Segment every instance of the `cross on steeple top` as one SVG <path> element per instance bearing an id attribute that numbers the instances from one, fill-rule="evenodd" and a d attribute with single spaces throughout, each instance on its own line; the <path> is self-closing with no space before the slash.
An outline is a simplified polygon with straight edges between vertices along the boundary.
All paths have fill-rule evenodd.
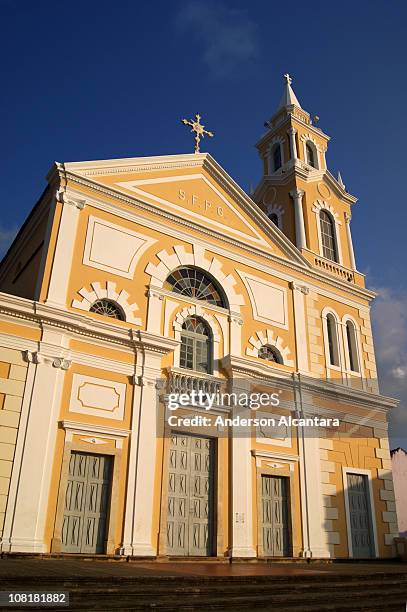
<path id="1" fill-rule="evenodd" d="M 200 150 L 200 141 L 205 135 L 212 138 L 214 135 L 213 133 L 204 129 L 204 125 L 200 124 L 201 116 L 198 114 L 195 115 L 195 120 L 191 120 L 183 119 L 181 120 L 183 124 L 191 127 L 191 132 L 195 132 L 195 147 L 194 152 L 199 154 Z"/>
<path id="2" fill-rule="evenodd" d="M 289 86 L 292 82 L 292 78 L 289 73 L 285 73 L 287 74 L 284 74 L 284 78 Z"/>

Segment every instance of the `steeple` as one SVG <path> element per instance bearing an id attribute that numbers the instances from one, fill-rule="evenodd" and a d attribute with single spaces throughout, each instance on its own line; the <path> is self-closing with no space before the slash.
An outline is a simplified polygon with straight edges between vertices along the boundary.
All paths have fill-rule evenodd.
<path id="1" fill-rule="evenodd" d="M 292 106 L 294 105 L 301 109 L 301 106 L 291 86 L 292 79 L 288 73 L 284 74 L 285 84 L 283 95 L 280 101 L 279 108 L 278 106 L 277 112 L 286 107 Z"/>
<path id="2" fill-rule="evenodd" d="M 335 265 L 334 273 L 340 278 L 348 280 L 354 276 L 355 265 L 350 234 L 350 206 L 356 202 L 356 198 L 347 192 L 340 173 L 337 181 L 328 170 L 326 162 L 326 154 L 329 138 L 318 125 L 318 116 L 312 120 L 310 114 L 302 107 L 292 88 L 292 79 L 289 74 L 284 74 L 284 91 L 278 108 L 269 121 L 265 122 L 266 131 L 256 145 L 263 163 L 263 176 L 252 197 L 273 223 L 278 226 L 312 264 L 325 270 Z M 331 248 L 326 246 L 325 234 L 329 235 Z M 342 268 L 349 268 L 351 272 L 343 271 Z"/>

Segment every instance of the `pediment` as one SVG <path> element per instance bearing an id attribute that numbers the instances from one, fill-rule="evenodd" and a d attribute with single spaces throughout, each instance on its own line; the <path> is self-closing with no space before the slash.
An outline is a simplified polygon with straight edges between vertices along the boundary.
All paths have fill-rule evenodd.
<path id="1" fill-rule="evenodd" d="M 169 156 L 165 158 L 147 158 L 123 160 L 123 166 L 119 168 L 120 160 L 112 160 L 111 167 L 107 166 L 109 161 L 103 162 L 104 166 L 98 173 L 97 162 L 88 162 L 92 167 L 76 167 L 80 164 L 68 164 L 75 173 L 90 177 L 93 182 L 101 183 L 111 189 L 148 204 L 161 215 L 168 213 L 170 219 L 181 218 L 184 224 L 191 224 L 191 229 L 209 231 L 214 236 L 227 237 L 246 246 L 250 245 L 267 253 L 294 260 L 308 267 L 308 263 L 286 237 L 280 233 L 256 205 L 208 154 L 199 155 Z"/>

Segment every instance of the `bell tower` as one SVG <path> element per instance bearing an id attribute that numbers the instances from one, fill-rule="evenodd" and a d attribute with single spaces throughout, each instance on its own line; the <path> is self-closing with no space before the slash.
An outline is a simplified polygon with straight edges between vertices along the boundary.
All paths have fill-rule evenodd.
<path id="1" fill-rule="evenodd" d="M 327 168 L 326 153 L 330 138 L 318 125 L 319 117 L 312 119 L 309 113 L 303 109 L 292 87 L 292 78 L 285 73 L 283 94 L 276 111 L 264 125 L 266 131 L 256 145 L 263 165 L 263 175 L 252 197 L 267 216 L 296 246 L 306 259 L 315 266 L 344 280 L 356 282 L 356 277 L 363 278 L 357 274 L 350 229 L 351 207 L 358 199 L 347 192 L 339 173 L 336 179 Z"/>

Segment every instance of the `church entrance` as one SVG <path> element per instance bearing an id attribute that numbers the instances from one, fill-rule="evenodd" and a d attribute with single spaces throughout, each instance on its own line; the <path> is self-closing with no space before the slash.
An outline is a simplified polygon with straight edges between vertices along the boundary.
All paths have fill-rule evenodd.
<path id="1" fill-rule="evenodd" d="M 263 543 L 264 556 L 287 556 L 290 554 L 289 539 L 289 510 L 288 493 L 289 479 L 285 477 L 272 476 L 263 474 L 261 477 L 261 491 Z"/>
<path id="2" fill-rule="evenodd" d="M 68 479 L 66 488 L 64 512 L 62 528 L 62 552 L 100 554 L 106 552 L 107 524 L 110 501 L 113 459 L 109 456 L 88 454 L 79 452 L 72 452 L 70 457 Z"/>
<path id="3" fill-rule="evenodd" d="M 368 491 L 368 476 L 356 473 L 347 473 L 347 490 L 349 506 L 349 518 L 351 533 L 352 549 L 354 558 L 368 558 L 372 557 L 374 552 L 371 513 Z"/>
<path id="4" fill-rule="evenodd" d="M 168 482 L 167 545 L 167 554 L 183 556 L 209 556 L 213 554 L 214 546 L 214 479 L 215 451 L 214 440 L 207 438 L 173 433 L 170 440 L 169 457 Z"/>

